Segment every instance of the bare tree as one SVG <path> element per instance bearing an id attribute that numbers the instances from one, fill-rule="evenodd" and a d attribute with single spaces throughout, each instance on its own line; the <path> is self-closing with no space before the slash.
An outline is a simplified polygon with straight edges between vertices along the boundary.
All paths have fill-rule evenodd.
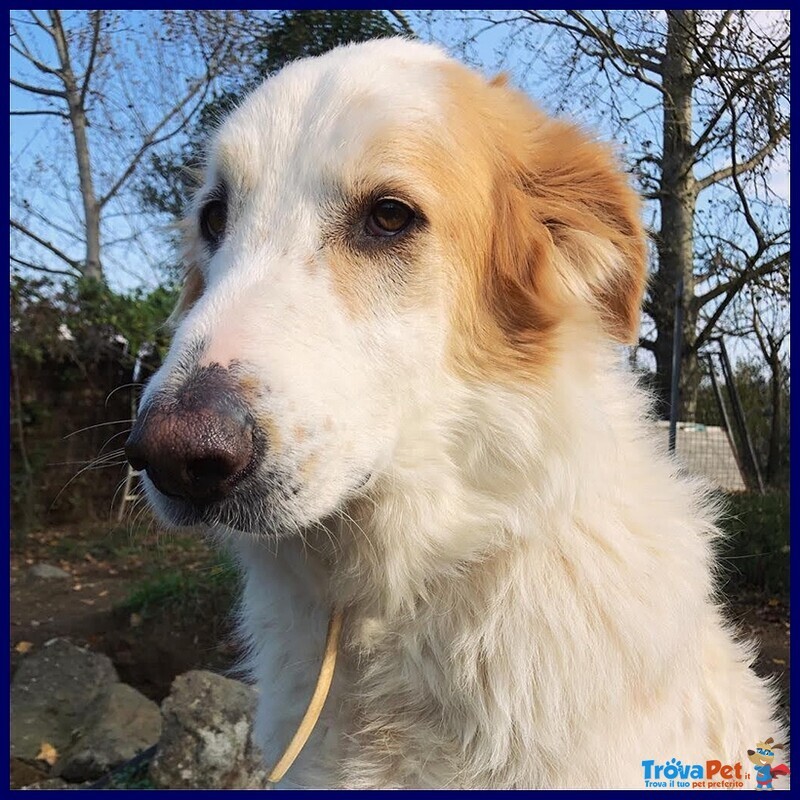
<path id="1" fill-rule="evenodd" d="M 789 287 L 787 274 L 775 273 L 753 281 L 733 301 L 725 322 L 720 327 L 721 332 L 731 337 L 738 337 L 748 343 L 748 352 L 755 352 L 758 361 L 762 366 L 758 373 L 768 375 L 768 396 L 764 402 L 769 431 L 766 443 L 764 464 L 766 483 L 774 485 L 782 476 L 788 442 L 787 424 L 785 403 L 789 396 L 789 348 L 790 318 L 788 304 Z"/>
<path id="2" fill-rule="evenodd" d="M 766 479 L 768 483 L 774 483 L 780 468 L 780 457 L 782 449 L 788 445 L 788 437 L 783 437 L 783 398 L 787 395 L 786 388 L 788 380 L 788 367 L 784 360 L 784 345 L 788 342 L 789 328 L 788 324 L 780 327 L 774 326 L 768 327 L 764 320 L 764 305 L 753 302 L 752 307 L 752 325 L 755 336 L 764 359 L 770 370 L 770 434 L 766 470 Z"/>
<path id="3" fill-rule="evenodd" d="M 639 345 L 655 358 L 657 388 L 666 414 L 671 380 L 676 300 L 682 309 L 680 417 L 693 419 L 698 379 L 698 353 L 743 287 L 777 271 L 789 272 L 788 204 L 774 192 L 769 180 L 774 164 L 788 161 L 789 121 L 789 14 L 737 11 L 704 11 L 550 12 L 529 10 L 513 12 L 465 12 L 460 18 L 469 31 L 460 38 L 465 53 L 487 31 L 505 30 L 497 66 L 513 66 L 515 73 L 538 81 L 529 88 L 556 111 L 568 111 L 610 133 L 625 149 L 628 162 L 651 209 L 651 231 L 656 251 L 645 309 L 648 320 Z"/>
<path id="4" fill-rule="evenodd" d="M 68 130 L 70 144 L 52 152 L 53 158 L 37 160 L 26 180 L 12 180 L 12 264 L 58 275 L 104 280 L 102 219 L 124 214 L 124 208 L 110 209 L 120 201 L 143 157 L 184 130 L 203 103 L 215 79 L 234 60 L 237 31 L 232 12 L 63 12 L 49 9 L 46 17 L 35 11 L 16 12 L 11 16 L 12 86 L 33 105 L 11 110 L 12 117 L 38 117 L 53 121 L 46 130 L 54 143 Z M 31 185 L 38 187 L 40 202 L 31 201 Z M 52 205 L 59 204 L 66 218 L 58 219 Z M 76 204 L 82 213 L 70 215 Z M 42 192 L 45 174 L 49 187 Z"/>

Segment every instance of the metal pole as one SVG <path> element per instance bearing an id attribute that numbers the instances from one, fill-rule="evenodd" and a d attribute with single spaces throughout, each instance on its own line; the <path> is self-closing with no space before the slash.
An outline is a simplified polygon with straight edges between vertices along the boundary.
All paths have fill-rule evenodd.
<path id="1" fill-rule="evenodd" d="M 682 270 L 676 285 L 675 301 L 672 361 L 670 396 L 669 441 L 669 451 L 674 453 L 676 446 L 679 398 L 679 386 L 681 366 L 682 344 L 683 310 L 684 278 Z"/>
<path id="2" fill-rule="evenodd" d="M 735 440 L 733 427 L 718 382 L 714 366 L 713 356 L 710 351 L 706 356 L 709 370 L 709 374 L 727 438 L 741 476 L 746 476 L 747 473 L 742 464 L 742 458 Z M 718 353 L 718 355 L 721 361 L 721 353 Z M 723 376 L 726 374 L 723 366 Z"/>
<path id="3" fill-rule="evenodd" d="M 710 378 L 715 396 L 726 433 L 731 441 L 731 446 L 738 460 L 738 455 L 735 443 L 732 439 L 733 431 L 727 409 L 725 405 L 715 372 L 712 353 L 708 353 L 705 357 L 708 365 Z"/>
<path id="4" fill-rule="evenodd" d="M 722 338 L 718 336 L 716 340 L 719 346 L 720 358 L 732 407 L 742 443 L 746 459 L 749 464 L 751 478 L 755 479 L 755 487 L 759 493 L 764 494 L 764 485 L 758 462 L 749 432 L 740 398 L 735 382 L 735 377 L 725 344 Z"/>

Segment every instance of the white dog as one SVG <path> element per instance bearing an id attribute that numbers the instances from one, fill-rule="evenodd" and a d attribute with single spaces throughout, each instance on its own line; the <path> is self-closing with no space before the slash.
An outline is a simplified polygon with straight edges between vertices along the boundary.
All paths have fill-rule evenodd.
<path id="1" fill-rule="evenodd" d="M 321 719 L 283 785 L 345 787 L 639 787 L 663 774 L 662 764 L 746 766 L 748 749 L 769 736 L 783 739 L 769 688 L 751 670 L 752 653 L 724 622 L 714 596 L 714 505 L 651 437 L 647 399 L 624 370 L 617 343 L 635 341 L 647 266 L 638 201 L 609 152 L 573 126 L 547 117 L 501 78 L 488 82 L 431 46 L 395 39 L 349 46 L 291 64 L 252 93 L 212 136 L 203 185 L 187 224 L 187 273 L 172 350 L 148 388 L 127 450 L 160 517 L 174 525 L 203 525 L 234 545 L 246 577 L 242 619 L 261 696 L 256 730 L 268 763 L 284 752 L 314 689 L 331 608 L 345 614 L 338 669 Z"/>

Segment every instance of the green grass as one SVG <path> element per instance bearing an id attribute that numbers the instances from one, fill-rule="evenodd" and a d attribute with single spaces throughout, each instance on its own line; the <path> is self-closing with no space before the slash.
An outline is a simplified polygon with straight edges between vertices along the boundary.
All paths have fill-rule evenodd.
<path id="1" fill-rule="evenodd" d="M 135 529 L 128 525 L 123 524 L 109 528 L 97 525 L 103 532 L 99 535 L 89 535 L 84 537 L 66 536 L 59 538 L 53 550 L 54 556 L 60 559 L 75 560 L 89 555 L 96 560 L 104 560 L 117 561 L 142 552 L 142 546 L 141 541 L 146 529 Z"/>
<path id="2" fill-rule="evenodd" d="M 187 615 L 210 606 L 229 608 L 236 594 L 238 583 L 238 575 L 232 562 L 217 554 L 212 561 L 193 570 L 177 567 L 162 568 L 135 584 L 119 608 L 128 613 L 138 613 L 144 618 L 153 617 L 167 608 Z"/>

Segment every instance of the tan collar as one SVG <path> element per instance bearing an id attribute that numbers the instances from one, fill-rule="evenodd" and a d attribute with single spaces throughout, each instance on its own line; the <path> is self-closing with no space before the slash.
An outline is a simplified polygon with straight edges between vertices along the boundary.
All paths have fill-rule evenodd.
<path id="1" fill-rule="evenodd" d="M 301 752 L 318 721 L 328 695 L 334 673 L 338 648 L 342 626 L 342 611 L 332 610 L 329 621 L 324 653 L 316 685 L 307 709 L 294 736 L 281 757 L 275 765 L 267 778 L 268 783 L 276 784 L 283 778 Z"/>

